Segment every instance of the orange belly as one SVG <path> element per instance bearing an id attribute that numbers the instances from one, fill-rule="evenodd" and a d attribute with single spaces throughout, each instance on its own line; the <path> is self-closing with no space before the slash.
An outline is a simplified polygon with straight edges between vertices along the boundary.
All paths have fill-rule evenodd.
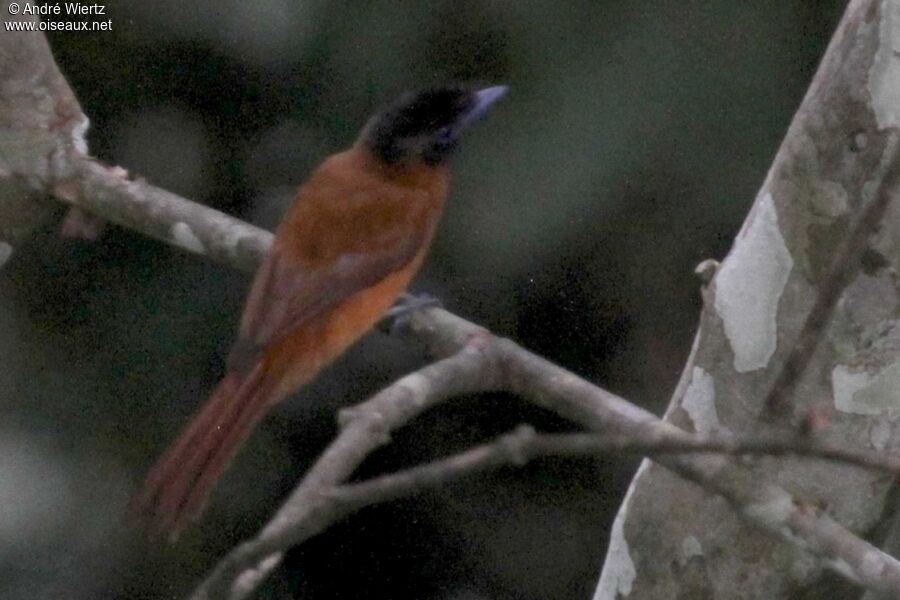
<path id="1" fill-rule="evenodd" d="M 266 370 L 275 375 L 281 373 L 277 397 L 279 399 L 292 392 L 312 379 L 318 371 L 334 360 L 352 344 L 370 330 L 403 292 L 418 269 L 421 260 L 418 256 L 410 265 L 390 275 L 377 284 L 350 297 L 325 315 L 290 334 L 266 352 Z"/>

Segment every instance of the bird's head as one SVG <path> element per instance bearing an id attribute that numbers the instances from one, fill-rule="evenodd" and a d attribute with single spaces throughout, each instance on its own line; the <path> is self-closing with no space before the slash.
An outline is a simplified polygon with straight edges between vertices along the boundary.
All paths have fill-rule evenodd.
<path id="1" fill-rule="evenodd" d="M 462 134 L 470 124 L 482 117 L 498 99 L 507 92 L 506 86 L 496 86 L 478 90 L 459 86 L 442 86 L 404 95 L 375 115 L 362 130 L 361 140 L 379 160 L 392 165 L 412 165 L 422 163 L 433 166 L 445 163 L 452 155 L 460 140 Z"/>

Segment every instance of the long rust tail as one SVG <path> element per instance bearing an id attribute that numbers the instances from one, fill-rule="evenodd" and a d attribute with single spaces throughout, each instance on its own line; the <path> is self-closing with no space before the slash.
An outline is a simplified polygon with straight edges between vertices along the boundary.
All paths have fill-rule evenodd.
<path id="1" fill-rule="evenodd" d="M 156 534 L 165 534 L 173 541 L 185 527 L 199 518 L 218 480 L 236 453 L 268 409 L 278 399 L 273 396 L 276 385 L 266 374 L 263 363 L 258 363 L 246 373 L 231 372 L 224 377 L 182 433 L 150 471 L 140 491 L 131 501 L 130 513 Z"/>

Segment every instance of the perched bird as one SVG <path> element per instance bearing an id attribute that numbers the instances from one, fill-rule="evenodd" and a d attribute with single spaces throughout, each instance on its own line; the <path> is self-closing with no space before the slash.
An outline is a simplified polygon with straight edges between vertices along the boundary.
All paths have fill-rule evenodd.
<path id="1" fill-rule="evenodd" d="M 504 85 L 478 90 L 461 86 L 446 86 L 405 95 L 369 120 L 355 143 L 347 150 L 329 157 L 308 177 L 277 229 L 271 251 L 258 270 L 247 299 L 237 339 L 228 358 L 226 374 L 196 415 L 149 473 L 143 487 L 132 501 L 132 511 L 156 532 L 175 537 L 187 525 L 199 518 L 218 479 L 259 421 L 274 404 L 303 385 L 376 324 L 404 290 L 419 269 L 432 241 L 448 192 L 450 160 L 465 130 L 507 92 Z"/>

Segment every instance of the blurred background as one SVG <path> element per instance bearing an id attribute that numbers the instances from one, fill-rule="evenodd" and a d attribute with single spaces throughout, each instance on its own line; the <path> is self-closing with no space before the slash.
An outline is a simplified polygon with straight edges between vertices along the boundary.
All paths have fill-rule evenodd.
<path id="1" fill-rule="evenodd" d="M 429 261 L 413 288 L 437 295 L 451 309 L 660 414 L 689 351 L 700 307 L 696 263 L 726 254 L 846 4 L 836 0 L 512 2 L 439 1 L 423 3 L 196 0 L 134 0 L 105 4 L 112 32 L 51 34 L 53 53 L 91 120 L 91 153 L 153 183 L 265 227 L 274 227 L 298 183 L 324 156 L 348 146 L 372 111 L 404 90 L 450 81 L 509 84 L 511 93 L 467 138 L 456 162 L 452 198 Z M 336 409 L 360 401 L 428 358 L 377 331 L 313 383 L 277 408 L 247 445 L 218 489 L 205 520 L 173 546 L 149 543 L 123 523 L 124 504 L 145 473 L 221 375 L 250 277 L 112 226 L 95 243 L 60 239 L 58 215 L 0 271 L 0 598 L 181 598 L 232 545 L 256 531 L 334 434 Z M 612 456 L 595 461 L 547 460 L 473 480 L 436 493 L 366 510 L 292 552 L 260 593 L 260 598 L 368 598 L 466 600 L 590 598 L 605 554 L 609 527 L 637 461 Z M 361 477 L 409 466 L 468 446 L 529 422 L 546 431 L 566 431 L 570 425 L 511 396 L 463 398 L 414 422 L 364 466 Z"/>

